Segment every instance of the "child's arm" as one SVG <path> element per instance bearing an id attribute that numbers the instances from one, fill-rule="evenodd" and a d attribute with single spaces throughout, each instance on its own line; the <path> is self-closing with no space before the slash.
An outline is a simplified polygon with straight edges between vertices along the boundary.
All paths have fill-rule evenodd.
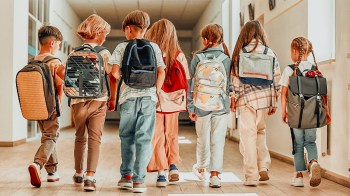
<path id="1" fill-rule="evenodd" d="M 61 64 L 60 63 L 57 69 L 55 78 L 57 76 L 58 78 L 53 82 L 57 83 L 57 80 L 60 81 L 56 86 L 56 89 L 59 101 L 61 102 L 59 103 L 62 103 L 63 91 L 63 84 L 65 72 L 65 67 Z"/>
<path id="2" fill-rule="evenodd" d="M 159 66 L 157 69 L 157 80 L 156 84 L 157 96 L 161 90 L 162 87 L 165 79 L 165 71 L 164 66 Z"/>
<path id="3" fill-rule="evenodd" d="M 196 67 L 199 61 L 198 57 L 196 56 L 195 55 L 191 61 L 189 72 L 190 72 L 191 79 L 187 80 L 189 81 L 188 90 L 188 102 L 187 107 L 189 115 L 189 117 L 192 121 L 196 121 L 197 119 L 197 117 L 194 110 L 195 110 L 195 108 L 193 102 L 193 95 L 194 81 L 193 83 Z"/>
<path id="4" fill-rule="evenodd" d="M 114 64 L 112 68 L 112 70 L 109 75 L 110 85 L 110 96 L 111 96 L 109 101 L 108 102 L 108 111 L 114 111 L 117 103 L 116 102 L 116 96 L 118 92 L 117 91 L 118 82 L 120 79 L 120 66 L 116 64 Z"/>
<path id="5" fill-rule="evenodd" d="M 286 109 L 287 103 L 287 99 L 288 87 L 284 86 L 282 86 L 281 99 L 282 115 L 282 121 L 286 124 L 288 124 L 287 119 L 288 119 L 288 115 Z"/>

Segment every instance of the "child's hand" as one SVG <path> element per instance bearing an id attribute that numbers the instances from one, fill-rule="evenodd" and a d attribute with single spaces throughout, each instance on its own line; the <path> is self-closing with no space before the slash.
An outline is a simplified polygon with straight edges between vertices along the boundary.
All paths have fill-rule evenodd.
<path id="1" fill-rule="evenodd" d="M 108 110 L 109 112 L 114 111 L 115 111 L 116 104 L 116 100 L 114 99 L 110 99 L 107 104 Z"/>
<path id="2" fill-rule="evenodd" d="M 282 121 L 286 124 L 288 124 L 288 119 L 287 121 L 288 117 L 288 115 L 285 111 L 282 115 Z"/>
<path id="3" fill-rule="evenodd" d="M 192 121 L 196 121 L 197 119 L 197 117 L 195 113 L 191 112 L 189 113 L 189 117 Z"/>
<path id="4" fill-rule="evenodd" d="M 268 115 L 272 115 L 276 112 L 276 108 L 274 107 L 270 107 L 268 114 Z"/>
<path id="5" fill-rule="evenodd" d="M 231 112 L 236 112 L 236 104 L 234 100 L 232 99 L 231 98 L 231 102 L 230 106 Z"/>

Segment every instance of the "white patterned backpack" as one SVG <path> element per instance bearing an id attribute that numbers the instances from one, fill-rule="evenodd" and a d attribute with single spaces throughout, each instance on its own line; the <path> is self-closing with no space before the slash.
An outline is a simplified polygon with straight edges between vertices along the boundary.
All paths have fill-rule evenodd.
<path id="1" fill-rule="evenodd" d="M 212 54 L 205 55 L 202 53 L 197 54 L 200 61 L 197 65 L 196 71 L 192 82 L 194 82 L 193 89 L 193 102 L 196 107 L 202 110 L 207 111 L 218 111 L 224 109 L 224 101 L 226 96 L 227 74 L 223 62 L 228 56 L 223 53 L 216 57 Z"/>

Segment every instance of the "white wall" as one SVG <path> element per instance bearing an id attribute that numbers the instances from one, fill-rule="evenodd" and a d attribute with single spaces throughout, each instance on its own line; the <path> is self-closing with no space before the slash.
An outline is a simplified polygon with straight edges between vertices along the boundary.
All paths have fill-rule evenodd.
<path id="1" fill-rule="evenodd" d="M 81 45 L 82 43 L 81 39 L 77 36 L 76 31 L 77 27 L 81 22 L 81 20 L 66 1 L 67 0 L 51 0 L 50 5 L 50 24 L 59 28 L 62 33 L 64 40 L 73 47 Z M 68 105 L 66 96 L 64 96 L 62 105 L 64 105 L 62 109 L 63 113 L 60 119 L 60 127 L 66 127 L 71 125 L 71 114 Z M 62 61 L 66 61 L 67 54 L 62 53 L 63 49 L 62 51 L 58 51 L 57 55 Z"/>
<path id="2" fill-rule="evenodd" d="M 210 23 L 216 23 L 221 25 L 221 20 L 222 0 L 211 0 L 209 4 L 206 9 L 201 16 L 193 29 L 193 38 L 192 42 L 193 50 L 198 50 L 202 48 L 202 42 L 200 34 L 202 28 L 206 25 Z"/>
<path id="3" fill-rule="evenodd" d="M 28 0 L 6 0 L 0 8 L 0 16 L 2 19 L 0 22 L 2 29 L 0 40 L 4 47 L 0 48 L 1 57 L 2 59 L 0 77 L 1 81 L 0 82 L 1 95 L 0 102 L 0 132 L 1 130 L 0 139 L 1 142 L 11 142 L 27 138 L 27 121 L 22 118 L 16 90 L 15 79 L 17 72 L 27 63 L 28 51 L 27 44 L 28 46 Z"/>

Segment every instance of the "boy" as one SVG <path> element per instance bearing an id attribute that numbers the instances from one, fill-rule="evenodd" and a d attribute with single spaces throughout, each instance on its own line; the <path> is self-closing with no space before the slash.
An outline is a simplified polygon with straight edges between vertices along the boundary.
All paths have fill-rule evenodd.
<path id="1" fill-rule="evenodd" d="M 121 145 L 122 163 L 120 168 L 121 178 L 117 185 L 122 188 L 133 188 L 133 192 L 140 193 L 147 191 L 144 181 L 146 176 L 146 169 L 152 154 L 152 140 L 155 123 L 157 95 L 160 91 L 164 81 L 165 75 L 165 65 L 162 58 L 162 52 L 157 44 L 150 42 L 156 56 L 157 76 L 156 87 L 140 89 L 132 88 L 123 83 L 119 92 L 120 96 L 119 103 L 121 105 L 120 116 L 119 134 L 121 141 Z M 149 16 L 146 12 L 135 10 L 127 15 L 122 23 L 122 27 L 125 33 L 127 40 L 138 39 L 143 39 L 145 33 L 150 24 L 150 20 Z M 123 65 L 122 62 L 127 42 L 123 42 L 116 47 L 108 63 L 113 64 L 112 74 L 115 79 L 120 80 L 120 69 Z M 111 86 L 112 96 L 109 102 L 110 109 L 115 107 L 116 86 Z"/>
<path id="2" fill-rule="evenodd" d="M 50 119 L 37 121 L 39 126 L 42 133 L 41 144 L 34 157 L 34 162 L 30 164 L 28 168 L 31 179 L 31 184 L 36 187 L 40 187 L 41 185 L 40 172 L 41 168 L 45 166 L 45 168 L 48 174 L 47 181 L 50 182 L 54 182 L 59 180 L 59 176 L 57 172 L 57 166 L 58 162 L 57 159 L 56 144 L 59 134 L 59 123 L 56 110 L 55 109 Z M 38 55 L 33 59 L 36 60 L 43 61 L 46 57 L 55 55 L 63 39 L 62 35 L 58 28 L 51 26 L 44 26 L 39 29 L 38 33 L 38 37 L 40 45 L 40 51 Z M 58 59 L 53 59 L 47 62 L 48 66 L 49 65 L 53 80 L 55 91 L 57 93 L 60 104 L 61 103 L 63 91 L 63 80 L 65 71 L 64 67 Z"/>

